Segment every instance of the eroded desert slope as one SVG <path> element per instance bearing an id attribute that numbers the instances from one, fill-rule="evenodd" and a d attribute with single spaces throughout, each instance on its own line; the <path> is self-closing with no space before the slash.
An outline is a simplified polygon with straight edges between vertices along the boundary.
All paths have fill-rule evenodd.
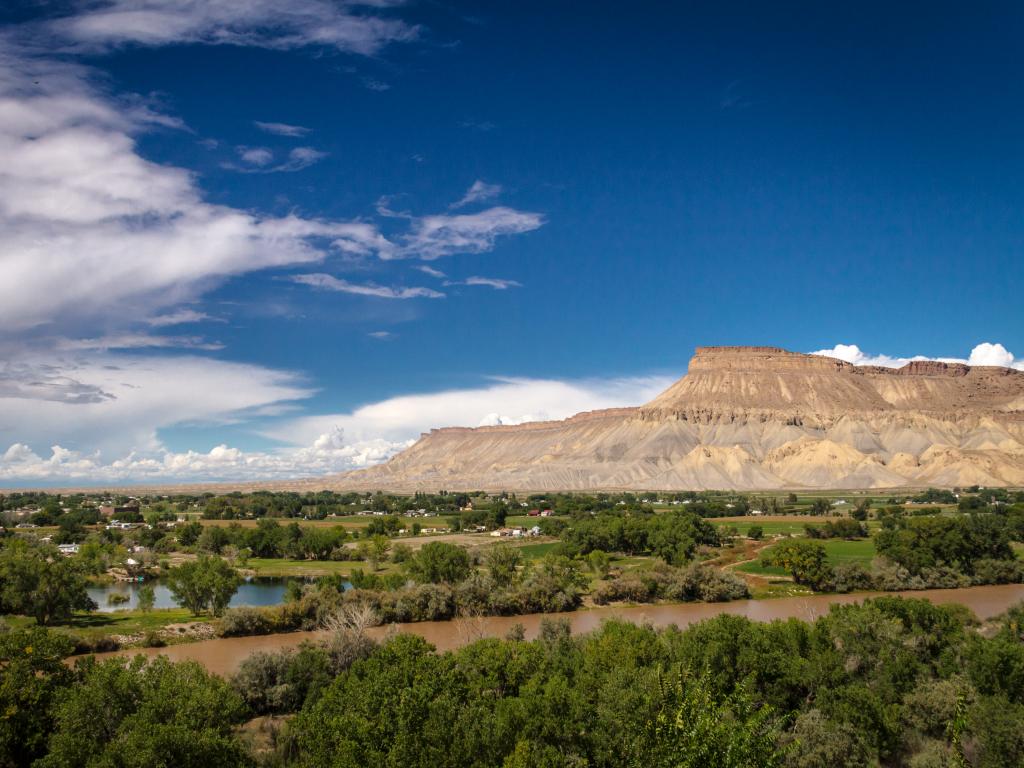
<path id="1" fill-rule="evenodd" d="M 800 354 L 769 347 L 698 347 L 686 375 L 652 401 L 640 407 L 584 413 L 562 421 L 497 427 L 435 429 L 385 464 L 340 476 L 331 485 L 340 488 L 383 488 L 395 490 L 482 489 L 489 490 L 682 489 L 865 488 L 908 486 L 1024 485 L 1024 372 L 1002 368 L 915 361 L 900 369 L 855 366 L 832 358 Z"/>

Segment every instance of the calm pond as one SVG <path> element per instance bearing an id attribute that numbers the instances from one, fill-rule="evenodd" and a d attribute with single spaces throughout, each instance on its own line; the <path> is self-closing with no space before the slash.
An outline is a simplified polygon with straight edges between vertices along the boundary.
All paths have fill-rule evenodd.
<path id="1" fill-rule="evenodd" d="M 855 603 L 882 593 L 861 593 L 852 595 L 818 595 L 805 597 L 763 600 L 744 600 L 727 603 L 695 603 L 617 607 L 605 607 L 560 614 L 493 617 L 445 622 L 423 622 L 372 628 L 370 634 L 379 638 L 393 630 L 421 635 L 440 650 L 449 650 L 482 637 L 502 637 L 518 622 L 525 627 L 527 639 L 536 637 L 543 618 L 566 618 L 575 634 L 597 629 L 604 619 L 615 618 L 662 627 L 674 624 L 681 627 L 721 614 L 740 615 L 756 621 L 793 618 L 812 620 L 828 612 L 831 605 Z M 323 637 L 322 632 L 294 632 L 281 634 L 251 637 L 221 638 L 155 649 L 131 649 L 98 655 L 167 655 L 172 661 L 197 660 L 215 674 L 229 675 L 236 671 L 242 660 L 255 651 L 272 651 L 294 647 L 304 641 Z M 927 599 L 936 604 L 960 603 L 968 607 L 979 619 L 984 620 L 1004 612 L 1010 607 L 1024 600 L 1024 585 L 1000 585 L 951 590 L 930 590 L 885 594 Z"/>
<path id="2" fill-rule="evenodd" d="M 242 583 L 231 600 L 230 607 L 275 605 L 283 602 L 288 578 L 252 578 Z M 91 586 L 87 588 L 88 595 L 97 603 L 99 612 L 109 612 L 136 608 L 138 603 L 138 592 L 145 584 L 136 582 L 117 582 L 107 585 Z M 158 581 L 146 582 L 154 587 L 155 599 L 154 607 L 158 609 L 178 607 L 166 585 Z M 129 598 L 127 602 L 110 603 L 109 599 L 112 594 Z"/>

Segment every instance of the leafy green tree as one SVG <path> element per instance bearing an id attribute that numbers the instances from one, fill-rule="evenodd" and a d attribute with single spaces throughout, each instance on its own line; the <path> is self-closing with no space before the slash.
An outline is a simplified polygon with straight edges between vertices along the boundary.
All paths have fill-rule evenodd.
<path id="1" fill-rule="evenodd" d="M 611 562 L 608 554 L 601 550 L 592 550 L 587 557 L 588 564 L 590 568 L 595 574 L 601 578 L 606 578 L 610 570 Z"/>
<path id="2" fill-rule="evenodd" d="M 150 584 L 145 584 L 138 590 L 137 601 L 137 606 L 139 610 L 145 613 L 152 611 L 155 603 L 155 592 L 154 587 Z"/>
<path id="3" fill-rule="evenodd" d="M 764 530 L 762 526 L 758 525 L 753 525 L 748 528 L 747 535 L 749 539 L 756 541 L 762 540 L 764 536 Z"/>
<path id="4" fill-rule="evenodd" d="M 866 521 L 868 519 L 870 512 L 870 508 L 873 502 L 872 498 L 865 498 L 860 500 L 850 514 L 853 519 L 860 522 Z"/>
<path id="5" fill-rule="evenodd" d="M 879 532 L 876 537 L 876 546 L 879 553 L 898 563 L 914 574 L 919 574 L 923 569 L 946 566 L 971 574 L 979 560 L 1013 560 L 1015 556 L 1011 547 L 1005 519 L 992 514 L 983 513 L 954 517 L 925 516 L 898 519 L 894 525 Z"/>
<path id="6" fill-rule="evenodd" d="M 831 514 L 833 510 L 832 506 L 828 499 L 824 498 L 816 498 L 812 503 L 809 511 L 811 515 L 818 516 L 822 516 Z"/>
<path id="7" fill-rule="evenodd" d="M 833 573 L 827 563 L 826 551 L 822 545 L 814 542 L 800 540 L 778 544 L 772 547 L 762 559 L 764 565 L 781 567 L 789 571 L 796 583 L 805 585 L 817 590 L 826 589 L 831 581 Z"/>
<path id="8" fill-rule="evenodd" d="M 192 546 L 197 543 L 203 531 L 203 527 L 199 522 L 193 521 L 177 527 L 176 533 L 179 544 L 184 547 Z"/>
<path id="9" fill-rule="evenodd" d="M 345 530 L 340 526 L 332 528 L 317 528 L 309 527 L 302 529 L 302 536 L 298 543 L 299 554 L 303 557 L 318 560 L 327 560 L 335 550 L 342 545 L 347 537 Z"/>
<path id="10" fill-rule="evenodd" d="M 378 569 L 380 563 L 385 560 L 391 547 L 391 543 L 387 537 L 379 534 L 373 536 L 369 543 L 369 555 L 368 560 L 374 570 Z"/>
<path id="11" fill-rule="evenodd" d="M 199 548 L 206 552 L 214 554 L 219 554 L 223 548 L 231 544 L 231 539 L 226 529 L 218 525 L 204 527 L 196 543 Z"/>
<path id="12" fill-rule="evenodd" d="M 221 615 L 241 583 L 241 579 L 233 568 L 221 558 L 212 556 L 200 556 L 197 560 L 190 561 L 170 570 L 167 579 L 172 595 L 179 604 L 189 609 L 193 615 L 198 615 L 207 609 L 215 616 Z"/>
<path id="13" fill-rule="evenodd" d="M 503 543 L 486 550 L 483 558 L 484 564 L 493 582 L 497 585 L 503 587 L 511 585 L 515 580 L 517 573 L 517 569 L 522 560 L 521 552 L 516 548 Z"/>
<path id="14" fill-rule="evenodd" d="M 0 767 L 29 765 L 44 753 L 47 737 L 53 727 L 52 707 L 63 695 L 73 679 L 72 671 L 64 662 L 64 658 L 72 652 L 73 645 L 68 638 L 40 627 L 34 627 L 23 630 L 0 631 Z"/>
<path id="15" fill-rule="evenodd" d="M 399 564 L 406 562 L 413 554 L 412 548 L 408 545 L 403 543 L 397 543 L 392 548 L 390 558 L 392 563 Z"/>
<path id="16" fill-rule="evenodd" d="M 221 679 L 209 674 L 196 662 L 172 663 L 162 656 L 150 661 L 139 655 L 133 659 L 117 658 L 99 662 L 89 659 L 78 666 L 79 682 L 64 694 L 55 710 L 56 722 L 48 755 L 36 764 L 40 768 L 63 768 L 67 766 L 146 768 L 153 766 L 174 766 L 184 768 L 233 768 L 254 763 L 232 732 L 247 716 L 247 709 L 238 695 Z"/>
<path id="17" fill-rule="evenodd" d="M 464 548 L 444 542 L 431 542 L 424 545 L 405 565 L 407 571 L 412 578 L 423 583 L 457 583 L 462 581 L 469 575 L 471 568 L 469 556 Z"/>
<path id="18" fill-rule="evenodd" d="M 86 592 L 87 581 L 78 564 L 72 559 L 63 557 L 55 548 L 35 545 L 21 539 L 9 539 L 0 550 L 0 608 L 3 612 L 32 616 L 40 626 L 69 619 L 75 610 L 93 610 L 97 607 Z"/>
<path id="19" fill-rule="evenodd" d="M 742 684 L 729 697 L 716 696 L 706 675 L 697 678 L 678 672 L 676 679 L 669 682 L 661 681 L 660 690 L 661 705 L 657 716 L 649 723 L 645 734 L 629 764 L 642 768 L 770 768 L 782 765 L 782 755 L 776 745 L 781 729 L 771 707 L 758 705 Z"/>

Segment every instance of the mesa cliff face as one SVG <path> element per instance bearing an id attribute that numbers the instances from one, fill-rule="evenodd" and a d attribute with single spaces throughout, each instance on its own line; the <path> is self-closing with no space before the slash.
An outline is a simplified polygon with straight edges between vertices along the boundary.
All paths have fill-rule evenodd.
<path id="1" fill-rule="evenodd" d="M 686 375 L 649 403 L 638 407 L 584 413 L 562 421 L 496 427 L 435 429 L 385 464 L 338 477 L 336 487 L 402 490 L 468 489 L 505 490 L 687 489 L 880 488 L 907 486 L 1024 485 L 1024 373 L 1008 369 L 921 361 L 897 369 L 859 367 L 831 358 L 794 353 L 771 347 L 698 347 Z"/>

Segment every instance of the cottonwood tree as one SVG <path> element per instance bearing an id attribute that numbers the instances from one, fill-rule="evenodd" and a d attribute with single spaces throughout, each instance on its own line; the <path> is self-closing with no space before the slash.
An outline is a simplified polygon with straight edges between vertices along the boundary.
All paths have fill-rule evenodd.
<path id="1" fill-rule="evenodd" d="M 86 591 L 87 582 L 83 570 L 73 559 L 64 557 L 53 547 L 35 545 L 21 539 L 9 539 L 0 550 L 0 608 L 3 612 L 32 616 L 40 626 L 69 619 L 75 610 L 94 610 L 97 606 L 89 597 Z"/>
<path id="2" fill-rule="evenodd" d="M 219 557 L 201 556 L 197 560 L 184 563 L 169 572 L 167 579 L 172 595 L 179 604 L 189 609 L 193 615 L 198 615 L 207 610 L 215 616 L 219 616 L 224 612 L 242 580 L 235 570 L 225 561 Z"/>

